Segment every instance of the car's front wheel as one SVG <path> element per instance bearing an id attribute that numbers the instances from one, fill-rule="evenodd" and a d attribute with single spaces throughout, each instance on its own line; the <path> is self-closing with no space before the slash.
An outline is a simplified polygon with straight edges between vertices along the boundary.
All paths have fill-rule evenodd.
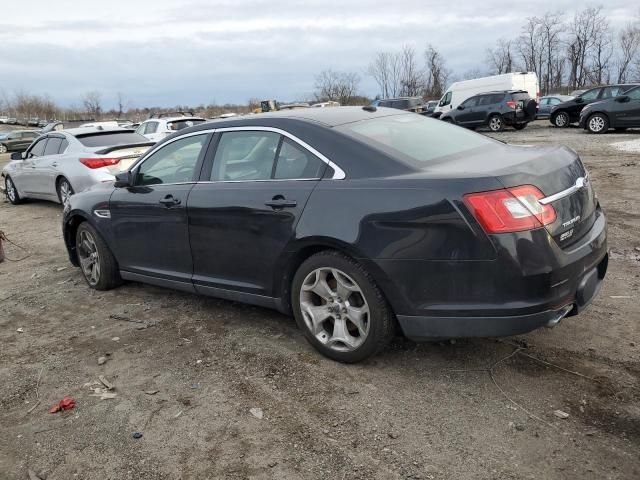
<path id="1" fill-rule="evenodd" d="M 336 251 L 324 251 L 312 256 L 302 263 L 294 277 L 292 287 L 292 305 L 296 322 L 309 342 L 325 356 L 341 362 L 352 363 L 364 360 L 377 352 L 387 345 L 394 333 L 394 321 L 392 312 L 382 293 L 369 274 L 361 265 L 352 259 Z"/>
<path id="2" fill-rule="evenodd" d="M 22 200 L 12 179 L 10 176 L 5 176 L 5 188 L 6 196 L 10 203 L 14 205 L 20 204 Z"/>
<path id="3" fill-rule="evenodd" d="M 609 128 L 609 122 L 608 118 L 604 115 L 600 113 L 596 113 L 591 115 L 587 121 L 587 127 L 588 131 L 595 134 L 606 133 Z"/>
<path id="4" fill-rule="evenodd" d="M 83 222 L 79 226 L 76 233 L 76 249 L 80 265 L 84 278 L 90 287 L 97 290 L 108 290 L 116 287 L 122 283 L 117 263 L 113 255 L 106 244 L 97 232 L 94 227 L 87 222 Z"/>
<path id="5" fill-rule="evenodd" d="M 8 149 L 6 145 L 2 144 L 0 144 L 0 154 L 3 154 L 8 152 Z"/>
<path id="6" fill-rule="evenodd" d="M 492 115 L 489 119 L 488 123 L 489 129 L 493 132 L 499 132 L 503 130 L 504 128 L 504 121 L 501 115 L 495 114 L 497 115 Z"/>
<path id="7" fill-rule="evenodd" d="M 570 119 L 568 113 L 563 111 L 562 111 L 555 113 L 551 119 L 551 123 L 555 126 L 559 128 L 565 128 L 569 126 L 570 124 Z"/>

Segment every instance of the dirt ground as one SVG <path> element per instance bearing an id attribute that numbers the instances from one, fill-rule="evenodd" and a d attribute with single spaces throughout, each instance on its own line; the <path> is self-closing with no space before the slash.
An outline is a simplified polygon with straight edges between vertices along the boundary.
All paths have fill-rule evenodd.
<path id="1" fill-rule="evenodd" d="M 495 136 L 509 142 L 534 144 L 563 143 L 577 150 L 590 171 L 609 222 L 610 267 L 601 295 L 584 314 L 564 320 L 559 326 L 508 339 L 477 339 L 419 345 L 400 339 L 368 362 L 346 366 L 323 358 L 307 344 L 291 319 L 269 310 L 132 283 L 110 292 L 93 292 L 67 260 L 60 229 L 61 206 L 35 201 L 17 207 L 0 201 L 0 229 L 30 252 L 28 259 L 0 263 L 0 479 L 27 479 L 29 468 L 44 479 L 421 479 L 640 479 L 640 312 L 639 301 L 640 231 L 640 155 L 616 152 L 608 144 L 640 137 L 640 131 L 594 136 L 577 129 L 555 130 L 546 122 L 537 122 L 521 132 L 509 130 Z M 114 385 L 115 398 L 100 400 L 87 385 L 103 376 Z M 68 394 L 78 402 L 72 411 L 50 414 L 48 408 Z M 23 253 L 9 244 L 6 254 L 15 260 Z M 565 420 L 554 416 L 556 409 L 570 414 Z M 249 411 L 262 408 L 261 420 Z M 143 438 L 133 439 L 132 432 L 143 432 Z"/>

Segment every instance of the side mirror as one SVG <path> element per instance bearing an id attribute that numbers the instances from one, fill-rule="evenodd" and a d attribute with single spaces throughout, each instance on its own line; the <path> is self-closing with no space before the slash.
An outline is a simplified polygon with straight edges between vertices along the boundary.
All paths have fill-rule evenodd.
<path id="1" fill-rule="evenodd" d="M 13 152 L 10 157 L 12 161 L 13 160 L 23 160 L 23 153 L 21 152 Z"/>
<path id="2" fill-rule="evenodd" d="M 116 174 L 116 178 L 114 182 L 114 187 L 119 188 L 123 188 L 127 187 L 132 186 L 133 182 L 133 177 L 131 171 L 124 171 Z"/>
<path id="3" fill-rule="evenodd" d="M 617 102 L 624 103 L 630 101 L 630 97 L 627 95 L 622 95 L 615 98 L 616 103 Z"/>
<path id="4" fill-rule="evenodd" d="M 583 103 L 584 101 L 582 97 L 576 97 L 575 100 L 576 103 Z"/>
<path id="5" fill-rule="evenodd" d="M 458 105 L 457 108 L 457 110 L 463 110 L 465 109 L 464 105 Z"/>

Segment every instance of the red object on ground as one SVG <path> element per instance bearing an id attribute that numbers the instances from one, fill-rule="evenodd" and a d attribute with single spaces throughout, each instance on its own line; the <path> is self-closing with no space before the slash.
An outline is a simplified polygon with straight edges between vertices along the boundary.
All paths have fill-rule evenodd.
<path id="1" fill-rule="evenodd" d="M 74 408 L 75 406 L 75 401 L 73 398 L 69 397 L 64 397 L 60 402 L 52 407 L 49 411 L 51 413 L 56 413 L 63 410 L 70 410 Z"/>

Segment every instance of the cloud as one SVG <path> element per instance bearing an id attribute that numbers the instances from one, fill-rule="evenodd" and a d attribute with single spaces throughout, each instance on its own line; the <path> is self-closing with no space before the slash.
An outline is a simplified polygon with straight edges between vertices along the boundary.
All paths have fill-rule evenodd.
<path id="1" fill-rule="evenodd" d="M 567 0 L 543 1 L 506 7 L 503 2 L 460 0 L 454 4 L 424 0 L 397 0 L 392 3 L 363 0 L 314 0 L 295 3 L 283 0 L 205 1 L 188 0 L 179 2 L 165 0 L 141 1 L 82 2 L 60 0 L 36 2 L 33 8 L 5 12 L 0 25 L 0 67 L 3 89 L 10 92 L 19 89 L 35 93 L 47 93 L 63 104 L 79 104 L 81 95 L 88 90 L 101 90 L 106 102 L 115 101 L 116 92 L 122 91 L 138 106 L 148 105 L 171 106 L 178 104 L 245 102 L 251 97 L 292 100 L 312 92 L 315 75 L 325 68 L 360 72 L 364 94 L 376 94 L 375 84 L 364 72 L 376 51 L 398 49 L 407 43 L 421 53 L 430 42 L 443 52 L 450 69 L 460 72 L 481 66 L 485 51 L 498 37 L 514 38 L 527 16 L 539 15 L 546 10 L 574 11 L 575 3 Z M 612 23 L 619 25 L 636 13 L 627 1 L 610 0 L 606 8 Z"/>

